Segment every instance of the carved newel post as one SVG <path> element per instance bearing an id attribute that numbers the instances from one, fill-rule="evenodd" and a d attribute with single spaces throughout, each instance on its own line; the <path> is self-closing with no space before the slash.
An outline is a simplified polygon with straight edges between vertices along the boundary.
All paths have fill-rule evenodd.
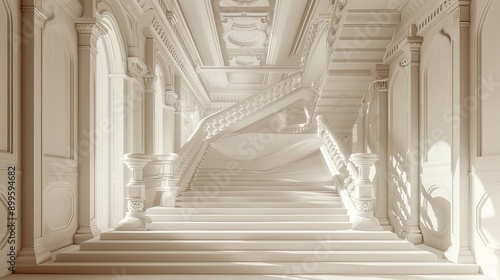
<path id="1" fill-rule="evenodd" d="M 369 177 L 371 166 L 378 160 L 377 155 L 365 153 L 355 153 L 350 156 L 350 161 L 355 164 L 359 171 L 359 177 L 356 182 L 356 188 L 352 195 L 353 202 L 357 212 L 357 216 L 353 222 L 353 228 L 359 230 L 383 230 L 378 221 L 374 216 L 373 207 L 373 202 L 375 199 L 374 195 L 373 184 Z"/>
<path id="2" fill-rule="evenodd" d="M 174 178 L 174 165 L 179 156 L 174 153 L 169 153 L 167 154 L 157 155 L 156 160 L 160 165 L 160 176 L 162 177 L 161 184 L 161 200 L 160 205 L 167 207 L 175 207 L 175 200 L 177 196 L 178 192 L 177 179 Z"/>
<path id="3" fill-rule="evenodd" d="M 124 162 L 132 172 L 132 176 L 127 185 L 127 189 L 128 211 L 125 216 L 115 229 L 118 230 L 147 230 L 146 224 L 151 222 L 151 219 L 145 215 L 144 206 L 144 201 L 146 200 L 145 191 L 145 186 L 143 180 L 143 169 L 151 160 L 150 156 L 145 154 L 125 154 L 123 160 Z"/>

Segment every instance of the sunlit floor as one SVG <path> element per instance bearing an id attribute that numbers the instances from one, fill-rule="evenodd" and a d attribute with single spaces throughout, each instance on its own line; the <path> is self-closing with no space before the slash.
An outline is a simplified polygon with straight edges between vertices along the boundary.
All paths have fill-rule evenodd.
<path id="1" fill-rule="evenodd" d="M 491 280 L 491 278 L 479 275 L 453 275 L 417 276 L 404 275 L 378 276 L 351 275 L 347 276 L 337 275 L 339 276 L 325 275 L 292 276 L 268 275 L 264 276 L 258 275 L 117 275 L 58 275 L 48 274 L 44 275 L 24 274 L 15 274 L 2 278 L 8 280 L 81 280 L 91 279 L 94 280 L 177 280 L 261 280 L 330 280 L 353 279 L 378 280 L 387 279 L 396 280 L 394 279 L 413 280 L 435 279 L 448 280 Z"/>

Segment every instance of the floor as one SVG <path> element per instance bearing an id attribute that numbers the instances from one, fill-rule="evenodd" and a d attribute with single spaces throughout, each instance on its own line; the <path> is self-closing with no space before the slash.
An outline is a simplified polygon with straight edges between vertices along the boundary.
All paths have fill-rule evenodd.
<path id="1" fill-rule="evenodd" d="M 481 275 L 453 275 L 417 276 L 404 275 L 378 276 L 363 276 L 359 275 L 333 276 L 318 275 L 312 276 L 291 276 L 267 275 L 263 276 L 257 275 L 174 275 L 123 275 L 117 273 L 113 275 L 57 275 L 49 274 L 45 275 L 23 274 L 14 274 L 1 279 L 10 280 L 83 280 L 89 279 L 96 280 L 330 280 L 353 279 L 378 280 L 387 279 L 396 280 L 400 279 L 409 280 L 439 279 L 442 280 L 490 280 L 492 279 Z"/>

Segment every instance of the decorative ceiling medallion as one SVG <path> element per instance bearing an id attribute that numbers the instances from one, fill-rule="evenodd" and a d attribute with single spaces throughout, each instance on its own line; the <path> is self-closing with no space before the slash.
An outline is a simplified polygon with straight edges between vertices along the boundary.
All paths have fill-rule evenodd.
<path id="1" fill-rule="evenodd" d="M 226 48 L 267 48 L 268 34 L 266 33 L 267 21 L 264 16 L 223 16 L 222 23 L 224 32 L 222 36 L 226 44 Z"/>
<path id="2" fill-rule="evenodd" d="M 219 6 L 222 7 L 239 7 L 243 6 L 262 7 L 269 7 L 270 3 L 269 0 L 219 0 Z"/>

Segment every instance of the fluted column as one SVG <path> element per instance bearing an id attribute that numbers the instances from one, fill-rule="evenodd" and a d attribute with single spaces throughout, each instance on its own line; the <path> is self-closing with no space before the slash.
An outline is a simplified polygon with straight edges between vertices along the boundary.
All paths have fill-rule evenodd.
<path id="1" fill-rule="evenodd" d="M 78 152 L 79 182 L 78 190 L 79 210 L 79 227 L 74 237 L 74 242 L 77 244 L 101 234 L 96 224 L 95 205 L 95 147 L 91 144 L 97 142 L 93 139 L 95 127 L 95 76 L 97 49 L 97 40 L 103 35 L 105 31 L 104 27 L 97 23 L 94 18 L 80 21 L 75 25 L 78 32 L 79 56 L 78 67 L 79 65 L 78 100 L 78 131 L 79 147 L 86 146 L 89 152 L 84 153 Z"/>

